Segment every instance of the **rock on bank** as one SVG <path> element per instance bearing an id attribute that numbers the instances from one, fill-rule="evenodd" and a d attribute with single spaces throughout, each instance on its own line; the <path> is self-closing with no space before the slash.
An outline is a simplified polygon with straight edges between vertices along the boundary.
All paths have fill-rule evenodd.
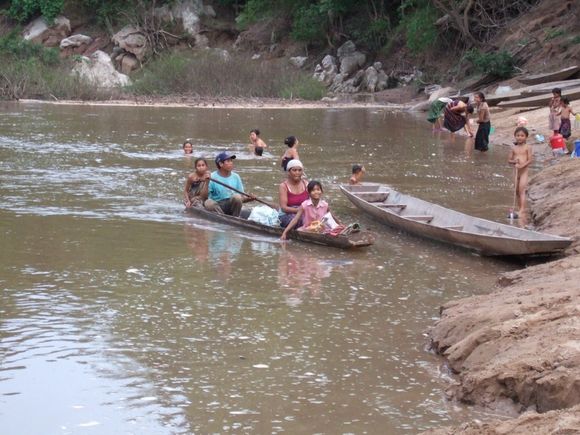
<path id="1" fill-rule="evenodd" d="M 491 294 L 471 297 L 448 303 L 441 308 L 441 318 L 429 333 L 434 350 L 447 358 L 450 367 L 458 376 L 458 382 L 447 389 L 448 396 L 463 402 L 501 411 L 521 412 L 527 410 L 541 412 L 573 407 L 580 404 L 580 256 L 579 252 L 580 220 L 580 159 L 563 161 L 542 171 L 531 180 L 529 192 L 531 215 L 539 230 L 572 237 L 576 240 L 567 251 L 567 257 L 501 275 L 497 286 Z M 453 433 L 507 433 L 508 432 L 477 432 L 448 432 Z M 577 415 L 580 411 L 576 408 L 572 413 Z M 540 433 L 552 433 L 552 429 L 547 430 Z"/>

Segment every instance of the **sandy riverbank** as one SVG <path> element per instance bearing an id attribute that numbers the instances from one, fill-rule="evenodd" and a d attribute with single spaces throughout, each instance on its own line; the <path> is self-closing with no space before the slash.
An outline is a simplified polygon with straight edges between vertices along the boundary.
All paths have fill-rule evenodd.
<path id="1" fill-rule="evenodd" d="M 447 389 L 448 398 L 514 416 L 519 412 L 530 411 L 517 420 L 491 422 L 485 425 L 473 423 L 457 428 L 446 428 L 426 433 L 437 434 L 580 433 L 580 312 L 580 159 L 565 159 L 543 170 L 531 179 L 529 192 L 531 216 L 538 230 L 571 237 L 576 239 L 561 258 L 502 275 L 491 293 L 450 302 L 441 307 L 441 318 L 429 332 L 433 349 L 444 357 L 452 371 L 457 374 L 457 382 Z M 552 410 L 564 410 L 557 413 L 548 413 Z"/>

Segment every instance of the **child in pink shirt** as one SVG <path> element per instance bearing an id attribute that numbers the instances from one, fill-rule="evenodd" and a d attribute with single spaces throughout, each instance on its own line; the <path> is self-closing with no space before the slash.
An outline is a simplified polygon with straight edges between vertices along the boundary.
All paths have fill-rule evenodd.
<path id="1" fill-rule="evenodd" d="M 300 230 L 308 228 L 312 224 L 316 222 L 321 222 L 326 214 L 329 213 L 329 207 L 327 202 L 321 199 L 323 192 L 322 186 L 320 182 L 315 180 L 308 182 L 307 189 L 310 198 L 302 203 L 296 215 L 288 225 L 281 236 L 281 240 L 286 240 L 288 232 L 294 228 L 302 217 L 302 226 Z"/>

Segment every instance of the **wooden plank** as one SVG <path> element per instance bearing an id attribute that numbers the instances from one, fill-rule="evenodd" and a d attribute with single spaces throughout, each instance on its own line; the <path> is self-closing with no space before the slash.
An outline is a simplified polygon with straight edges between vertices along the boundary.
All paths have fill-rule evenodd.
<path id="1" fill-rule="evenodd" d="M 463 225 L 460 225 L 456 226 L 445 226 L 442 228 L 448 229 L 460 231 L 464 230 L 463 229 Z"/>
<path id="2" fill-rule="evenodd" d="M 413 220 L 418 221 L 420 221 L 428 223 L 432 220 L 433 220 L 433 216 L 425 215 L 417 215 L 415 216 L 403 216 L 404 218 Z"/>
<path id="3" fill-rule="evenodd" d="M 382 202 L 386 200 L 389 194 L 389 192 L 358 192 L 360 193 L 355 193 L 356 196 L 370 203 L 378 202 Z"/>
<path id="4" fill-rule="evenodd" d="M 406 208 L 408 206 L 404 204 L 379 204 L 378 206 L 382 208 L 400 208 L 400 210 L 402 210 Z"/>

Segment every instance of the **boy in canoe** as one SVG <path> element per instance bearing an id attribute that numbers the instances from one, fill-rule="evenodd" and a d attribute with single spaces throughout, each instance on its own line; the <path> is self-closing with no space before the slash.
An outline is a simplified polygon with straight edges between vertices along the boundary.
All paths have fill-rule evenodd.
<path id="1" fill-rule="evenodd" d="M 514 166 L 516 185 L 516 196 L 519 206 L 519 216 L 523 217 L 525 209 L 527 184 L 528 182 L 528 168 L 532 160 L 532 149 L 527 143 L 527 139 L 529 135 L 528 130 L 524 127 L 517 127 L 514 132 L 515 142 L 510 151 L 507 162 Z"/>
<path id="2" fill-rule="evenodd" d="M 255 200 L 255 196 L 250 194 L 243 195 L 237 192 L 244 192 L 244 188 L 241 179 L 237 173 L 233 172 L 235 155 L 224 151 L 219 153 L 215 159 L 217 170 L 211 173 L 211 175 L 208 192 L 208 199 L 205 201 L 204 205 L 207 210 L 234 216 L 239 217 L 242 211 L 242 205 L 243 203 Z"/>

